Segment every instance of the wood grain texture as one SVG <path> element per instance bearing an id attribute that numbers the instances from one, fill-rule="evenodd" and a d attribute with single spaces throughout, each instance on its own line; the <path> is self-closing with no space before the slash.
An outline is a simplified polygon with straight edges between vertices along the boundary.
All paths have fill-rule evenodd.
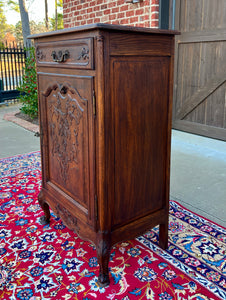
<path id="1" fill-rule="evenodd" d="M 226 39 L 226 30 L 224 29 L 214 29 L 207 31 L 203 31 L 187 32 L 182 35 L 179 35 L 178 38 L 178 43 L 190 43 L 208 42 L 221 41 L 225 41 Z"/>
<path id="2" fill-rule="evenodd" d="M 89 69 L 93 69 L 93 38 L 84 39 L 78 39 L 66 41 L 60 41 L 49 43 L 43 43 L 36 47 L 37 66 L 41 66 L 44 65 L 50 67 L 55 67 L 60 68 L 64 67 L 68 68 Z M 66 60 L 61 62 L 54 61 L 53 53 L 55 53 L 58 61 L 67 50 L 68 54 Z"/>
<path id="3" fill-rule="evenodd" d="M 210 134 L 211 136 L 212 137 L 221 140 L 226 140 L 226 134 L 225 129 L 212 126 L 205 125 L 184 120 L 180 120 L 182 121 L 175 121 L 173 122 L 173 126 L 174 128 L 182 131 L 189 132 L 196 134 L 198 129 L 199 134 L 208 137 Z"/>
<path id="4" fill-rule="evenodd" d="M 113 57 L 113 55 L 122 55 L 127 56 L 134 55 L 139 56 L 156 55 L 160 56 L 163 55 L 171 55 L 172 51 L 171 45 L 168 42 L 169 38 L 165 35 L 157 36 L 154 35 L 150 37 L 146 35 L 141 35 L 139 39 L 141 41 L 137 44 L 137 34 L 124 34 L 123 37 L 118 33 L 112 33 L 110 41 L 110 53 Z"/>
<path id="5" fill-rule="evenodd" d="M 132 58 L 128 59 L 121 57 L 116 59 L 112 63 L 112 69 L 111 73 L 114 81 L 114 89 L 112 102 L 115 108 L 113 124 L 115 131 L 114 141 L 116 140 L 114 153 L 115 161 L 115 187 L 114 218 L 113 222 L 115 225 L 122 224 L 139 216 L 143 216 L 163 207 L 165 198 L 165 179 L 166 159 L 165 154 L 167 139 L 167 103 L 169 71 L 169 63 L 168 58 L 156 57 L 141 60 Z"/>
<path id="6" fill-rule="evenodd" d="M 43 187 L 39 198 L 45 214 L 45 220 L 50 222 L 49 206 L 65 223 L 81 237 L 95 244 L 100 268 L 98 280 L 101 286 L 109 285 L 109 274 L 108 265 L 111 247 L 116 243 L 140 235 L 155 225 L 160 225 L 160 246 L 166 249 L 168 237 L 169 181 L 172 94 L 173 84 L 173 63 L 174 39 L 173 32 L 154 30 L 125 30 L 109 26 L 92 26 L 83 30 L 65 31 L 65 38 L 62 33 L 46 34 L 36 37 L 36 49 L 40 50 L 44 42 L 46 54 L 54 50 L 53 45 L 57 45 L 57 52 L 63 44 L 63 38 L 68 39 L 71 51 L 75 53 L 78 46 L 77 39 L 93 41 L 89 52 L 93 68 L 82 68 L 69 60 L 64 62 L 60 68 L 44 63 L 39 63 L 38 70 L 39 104 L 41 131 L 41 144 Z M 73 49 L 73 39 L 75 44 Z"/>
<path id="7" fill-rule="evenodd" d="M 201 134 L 206 133 L 206 128 L 209 128 L 209 137 L 217 137 L 225 141 L 225 134 L 223 133 L 226 127 L 226 114 L 225 110 L 226 104 L 225 91 L 226 69 L 226 3 L 224 0 L 214 1 L 209 0 L 201 1 L 195 1 L 177 0 L 178 7 L 176 19 L 177 29 L 181 30 L 181 35 L 176 38 L 176 54 L 174 100 L 173 124 L 177 124 L 177 129 L 180 129 L 179 123 L 181 125 L 181 129 L 190 132 Z M 184 125 L 183 121 L 186 121 L 186 126 Z M 189 121 L 191 125 L 189 130 Z M 216 133 L 217 129 L 220 132 Z"/>
<path id="8" fill-rule="evenodd" d="M 184 119 L 187 115 L 188 114 L 200 104 L 217 89 L 226 81 L 226 76 L 225 72 L 222 73 L 217 76 L 206 82 L 205 86 L 204 86 L 200 88 L 194 93 L 186 99 L 184 100 L 182 108 L 177 111 L 177 116 L 175 116 L 179 119 Z"/>

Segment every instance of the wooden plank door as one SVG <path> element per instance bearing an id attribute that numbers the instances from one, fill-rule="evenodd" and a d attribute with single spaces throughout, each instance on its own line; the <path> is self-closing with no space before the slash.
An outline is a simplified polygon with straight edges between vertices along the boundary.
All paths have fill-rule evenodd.
<path id="1" fill-rule="evenodd" d="M 174 106 L 173 113 L 173 128 L 222 140 L 226 140 L 226 0 L 176 0 L 176 11 L 175 26 L 177 30 L 181 31 L 181 35 L 176 38 L 175 71 Z"/>

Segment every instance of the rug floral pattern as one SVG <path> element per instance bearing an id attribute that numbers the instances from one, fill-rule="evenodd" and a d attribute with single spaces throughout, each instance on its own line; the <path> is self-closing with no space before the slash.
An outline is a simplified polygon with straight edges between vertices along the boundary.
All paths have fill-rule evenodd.
<path id="1" fill-rule="evenodd" d="M 171 201 L 170 206 L 169 235 L 169 248 L 165 251 L 158 247 L 158 226 L 136 239 L 117 244 L 112 250 L 109 266 L 111 283 L 109 287 L 102 288 L 97 285 L 98 268 L 95 247 L 88 242 L 81 240 L 76 234 L 71 231 L 52 213 L 51 223 L 45 226 L 39 225 L 39 218 L 43 213 L 38 204 L 37 197 L 41 187 L 40 160 L 40 152 L 0 160 L 0 298 L 5 300 L 10 299 L 30 300 L 53 299 L 81 299 L 85 300 L 98 299 L 130 300 L 135 299 L 183 300 L 188 299 L 208 300 L 213 299 L 226 299 L 226 233 L 225 229 L 187 210 L 175 202 Z"/>

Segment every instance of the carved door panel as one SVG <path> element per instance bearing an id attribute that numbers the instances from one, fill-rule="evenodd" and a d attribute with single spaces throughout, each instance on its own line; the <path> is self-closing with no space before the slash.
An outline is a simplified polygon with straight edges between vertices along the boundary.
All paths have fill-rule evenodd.
<path id="1" fill-rule="evenodd" d="M 42 142 L 42 145 L 44 170 L 43 174 L 44 178 L 44 184 L 46 187 L 64 195 L 64 200 L 72 203 L 81 213 L 91 220 L 93 214 L 90 210 L 90 198 L 94 199 L 94 136 L 92 103 L 93 85 L 93 78 L 88 76 L 82 77 L 83 76 L 51 75 L 51 78 L 44 74 L 39 76 L 40 92 L 40 107 L 42 118 L 41 122 L 42 130 L 47 131 Z"/>

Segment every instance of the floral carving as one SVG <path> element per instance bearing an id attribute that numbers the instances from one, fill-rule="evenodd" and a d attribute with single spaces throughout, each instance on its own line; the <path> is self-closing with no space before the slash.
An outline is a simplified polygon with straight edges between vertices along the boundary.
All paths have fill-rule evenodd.
<path id="1" fill-rule="evenodd" d="M 43 53 L 37 46 L 36 52 L 36 56 L 39 61 L 43 59 L 44 57 Z"/>
<path id="2" fill-rule="evenodd" d="M 84 60 L 89 60 L 89 49 L 87 49 L 83 47 L 79 56 L 78 59 L 79 60 L 83 59 Z"/>
<path id="3" fill-rule="evenodd" d="M 70 163 L 74 162 L 78 165 L 79 160 L 78 156 L 79 152 L 79 128 L 80 122 L 82 118 L 84 110 L 85 100 L 81 98 L 77 91 L 66 84 L 60 86 L 56 84 L 49 88 L 49 92 L 53 87 L 53 91 L 48 101 L 49 106 L 48 110 L 50 114 L 49 127 L 49 133 L 51 137 L 51 153 L 55 156 L 57 156 L 60 167 L 60 172 L 63 178 L 66 180 L 68 176 L 68 172 L 70 165 Z"/>

